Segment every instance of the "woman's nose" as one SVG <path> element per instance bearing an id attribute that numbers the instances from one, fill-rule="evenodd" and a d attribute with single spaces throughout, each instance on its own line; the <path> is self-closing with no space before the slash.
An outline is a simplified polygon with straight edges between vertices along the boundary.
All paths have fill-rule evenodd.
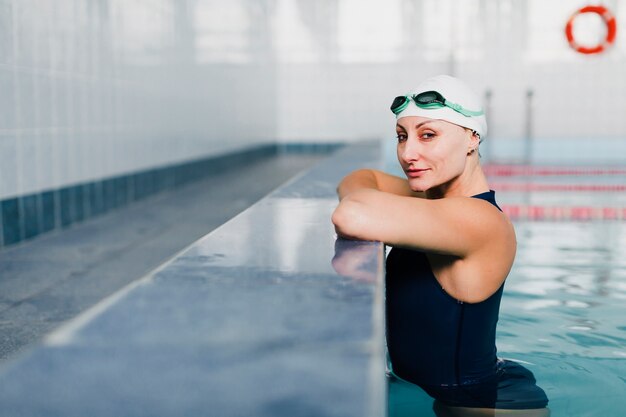
<path id="1" fill-rule="evenodd" d="M 408 163 L 409 162 L 419 160 L 420 156 L 420 152 L 419 145 L 418 141 L 413 138 L 408 138 L 403 144 L 401 151 L 401 156 L 404 161 Z"/>

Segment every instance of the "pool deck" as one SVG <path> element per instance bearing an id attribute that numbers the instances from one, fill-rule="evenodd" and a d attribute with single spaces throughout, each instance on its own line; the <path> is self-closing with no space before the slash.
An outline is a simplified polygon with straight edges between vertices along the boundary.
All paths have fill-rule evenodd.
<path id="1" fill-rule="evenodd" d="M 154 195 L 62 229 L 49 232 L 12 246 L 0 248 L 0 363 L 16 355 L 60 325 L 131 282 L 141 278 L 199 239 L 249 207 L 299 173 L 319 162 L 325 156 L 318 153 L 284 153 L 251 158 L 247 154 L 245 164 L 235 163 L 228 166 L 218 161 L 222 169 L 203 178 Z"/>
<path id="2" fill-rule="evenodd" d="M 359 166 L 381 167 L 378 145 L 370 143 L 345 147 L 185 249 L 156 270 L 105 299 L 46 337 L 41 344 L 0 367 L 0 406 L 7 415 L 34 416 L 139 416 L 200 415 L 229 416 L 385 416 L 386 401 L 384 369 L 383 272 L 384 247 L 380 244 L 337 240 L 329 217 L 336 204 L 335 187 L 342 176 Z M 342 261 L 361 258 L 369 260 L 351 273 L 337 265 Z"/>

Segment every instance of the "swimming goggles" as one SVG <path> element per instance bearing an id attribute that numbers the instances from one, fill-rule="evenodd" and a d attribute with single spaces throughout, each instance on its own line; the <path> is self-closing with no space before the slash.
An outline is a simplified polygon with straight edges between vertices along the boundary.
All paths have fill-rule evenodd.
<path id="1" fill-rule="evenodd" d="M 427 91 L 411 96 L 399 96 L 395 98 L 390 108 L 393 113 L 397 115 L 406 108 L 412 99 L 418 107 L 425 109 L 433 109 L 447 107 L 467 117 L 480 116 L 484 114 L 483 110 L 475 111 L 469 110 L 464 108 L 460 105 L 447 100 L 439 93 L 435 91 Z"/>

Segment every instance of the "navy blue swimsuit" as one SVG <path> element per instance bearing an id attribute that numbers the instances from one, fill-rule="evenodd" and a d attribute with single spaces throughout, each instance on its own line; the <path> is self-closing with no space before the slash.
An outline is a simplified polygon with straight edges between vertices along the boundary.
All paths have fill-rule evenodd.
<path id="1" fill-rule="evenodd" d="M 386 296 L 387 346 L 394 374 L 403 379 L 418 385 L 434 398 L 453 406 L 499 408 L 542 408 L 548 403 L 545 394 L 536 384 L 532 373 L 515 362 L 499 360 L 496 355 L 495 335 L 504 284 L 486 300 L 478 303 L 465 303 L 457 300 L 445 292 L 433 274 L 426 254 L 420 251 L 398 248 L 393 248 L 388 255 L 386 265 Z M 493 190 L 472 197 L 488 201 L 498 208 Z"/>

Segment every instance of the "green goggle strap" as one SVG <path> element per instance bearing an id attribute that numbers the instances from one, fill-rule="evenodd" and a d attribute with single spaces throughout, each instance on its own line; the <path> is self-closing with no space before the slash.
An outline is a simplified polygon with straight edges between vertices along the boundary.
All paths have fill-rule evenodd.
<path id="1" fill-rule="evenodd" d="M 444 107 L 448 107 L 457 112 L 467 117 L 480 116 L 484 114 L 483 110 L 476 111 L 468 110 L 464 108 L 460 105 L 449 101 L 444 99 L 444 103 L 437 101 L 433 101 L 429 103 L 419 103 L 415 96 L 410 97 L 405 95 L 405 99 L 404 103 L 393 110 L 394 113 L 397 114 L 403 111 L 408 105 L 410 100 L 412 99 L 418 107 L 426 109 L 432 109 Z"/>
<path id="2" fill-rule="evenodd" d="M 446 106 L 463 115 L 467 117 L 480 116 L 484 114 L 483 110 L 475 111 L 469 110 L 464 108 L 460 105 L 449 101 L 444 99 L 444 104 L 438 103 L 440 102 L 435 102 L 427 104 L 421 104 L 414 100 L 418 106 L 425 108 L 430 108 L 428 106 L 436 105 L 436 107 L 441 107 Z"/>

